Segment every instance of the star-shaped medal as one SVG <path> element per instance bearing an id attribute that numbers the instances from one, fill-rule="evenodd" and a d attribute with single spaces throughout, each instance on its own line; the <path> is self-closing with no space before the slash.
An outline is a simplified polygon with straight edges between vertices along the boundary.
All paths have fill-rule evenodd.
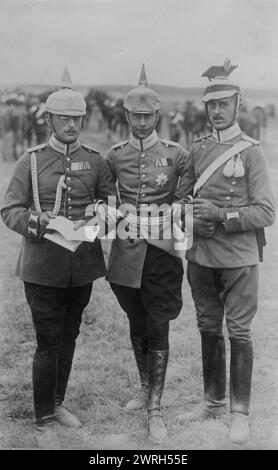
<path id="1" fill-rule="evenodd" d="M 165 186 L 168 180 L 168 176 L 166 174 L 162 173 L 158 175 L 157 174 L 156 181 L 155 179 L 157 185 L 162 187 Z"/>

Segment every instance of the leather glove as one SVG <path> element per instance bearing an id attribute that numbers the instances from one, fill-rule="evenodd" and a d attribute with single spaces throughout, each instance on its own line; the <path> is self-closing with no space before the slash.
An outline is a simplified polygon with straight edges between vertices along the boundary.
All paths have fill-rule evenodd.
<path id="1" fill-rule="evenodd" d="M 39 224 L 42 231 L 46 231 L 45 230 L 50 221 L 50 219 L 52 219 L 56 218 L 52 211 L 47 211 L 39 214 Z"/>
<path id="2" fill-rule="evenodd" d="M 193 216 L 198 219 L 199 218 L 201 219 L 214 221 L 220 223 L 224 221 L 224 219 L 223 210 L 209 201 L 205 199 L 199 198 L 200 199 L 195 199 L 188 203 L 193 205 Z"/>
<path id="3" fill-rule="evenodd" d="M 202 236 L 207 238 L 211 238 L 213 236 L 215 232 L 217 227 L 217 223 L 213 221 L 206 220 L 200 219 L 194 217 L 193 220 L 193 232 L 199 234 L 197 235 Z"/>

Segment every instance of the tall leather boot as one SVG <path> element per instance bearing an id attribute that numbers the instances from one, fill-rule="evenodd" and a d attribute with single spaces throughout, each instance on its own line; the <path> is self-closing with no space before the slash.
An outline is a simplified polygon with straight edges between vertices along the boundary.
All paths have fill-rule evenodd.
<path id="1" fill-rule="evenodd" d="M 78 428 L 82 425 L 80 421 L 68 410 L 63 406 L 63 403 L 70 374 L 74 353 L 75 347 L 75 343 L 71 343 L 69 344 L 63 343 L 60 351 L 58 357 L 58 366 L 57 383 L 55 405 L 55 417 L 58 422 L 63 425 L 69 427 Z"/>
<path id="2" fill-rule="evenodd" d="M 47 351 L 39 351 L 37 350 L 34 357 L 32 374 L 33 378 L 33 393 L 35 417 L 35 434 L 39 448 L 44 449 L 60 449 L 60 443 L 55 428 L 55 419 L 54 415 L 55 405 L 55 395 L 57 371 L 57 358 L 55 354 Z"/>
<path id="3" fill-rule="evenodd" d="M 153 444 L 162 444 L 166 439 L 168 434 L 167 429 L 163 421 L 161 411 L 161 399 L 163 391 L 167 367 L 169 352 L 168 350 L 161 351 L 153 350 L 149 350 L 149 396 L 147 412 L 149 439 Z"/>
<path id="4" fill-rule="evenodd" d="M 226 394 L 226 362 L 225 341 L 223 336 L 216 336 L 206 333 L 201 333 L 202 351 L 203 378 L 204 386 L 204 402 L 199 405 L 196 409 L 189 413 L 184 413 L 178 417 L 179 422 L 202 420 L 212 418 L 222 415 L 226 410 L 225 396 Z"/>
<path id="5" fill-rule="evenodd" d="M 125 408 L 127 411 L 131 411 L 146 408 L 148 397 L 149 386 L 148 371 L 148 340 L 147 336 L 138 337 L 136 336 L 131 336 L 131 341 L 138 370 L 140 378 L 140 389 L 130 401 L 126 404 Z"/>
<path id="6" fill-rule="evenodd" d="M 239 444 L 243 443 L 249 438 L 249 426 L 248 419 L 250 403 L 253 362 L 253 349 L 251 341 L 243 341 L 232 339 L 231 340 L 230 383 L 230 401 L 231 423 L 229 438 L 232 442 Z"/>

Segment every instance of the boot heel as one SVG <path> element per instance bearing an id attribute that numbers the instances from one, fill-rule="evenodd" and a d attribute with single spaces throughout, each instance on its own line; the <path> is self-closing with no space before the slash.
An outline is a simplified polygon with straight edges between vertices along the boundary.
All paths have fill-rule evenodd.
<path id="1" fill-rule="evenodd" d="M 168 434 L 166 426 L 162 418 L 161 410 L 148 410 L 147 413 L 148 426 L 149 440 L 152 444 L 160 445 L 164 443 L 166 440 L 168 436 Z"/>

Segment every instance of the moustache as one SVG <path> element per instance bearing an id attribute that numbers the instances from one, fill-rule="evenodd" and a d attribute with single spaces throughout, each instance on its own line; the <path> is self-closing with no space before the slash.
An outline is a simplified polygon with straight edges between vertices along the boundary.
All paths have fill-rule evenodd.
<path id="1" fill-rule="evenodd" d="M 213 118 L 215 120 L 221 120 L 222 122 L 223 118 L 219 115 L 214 115 Z"/>

